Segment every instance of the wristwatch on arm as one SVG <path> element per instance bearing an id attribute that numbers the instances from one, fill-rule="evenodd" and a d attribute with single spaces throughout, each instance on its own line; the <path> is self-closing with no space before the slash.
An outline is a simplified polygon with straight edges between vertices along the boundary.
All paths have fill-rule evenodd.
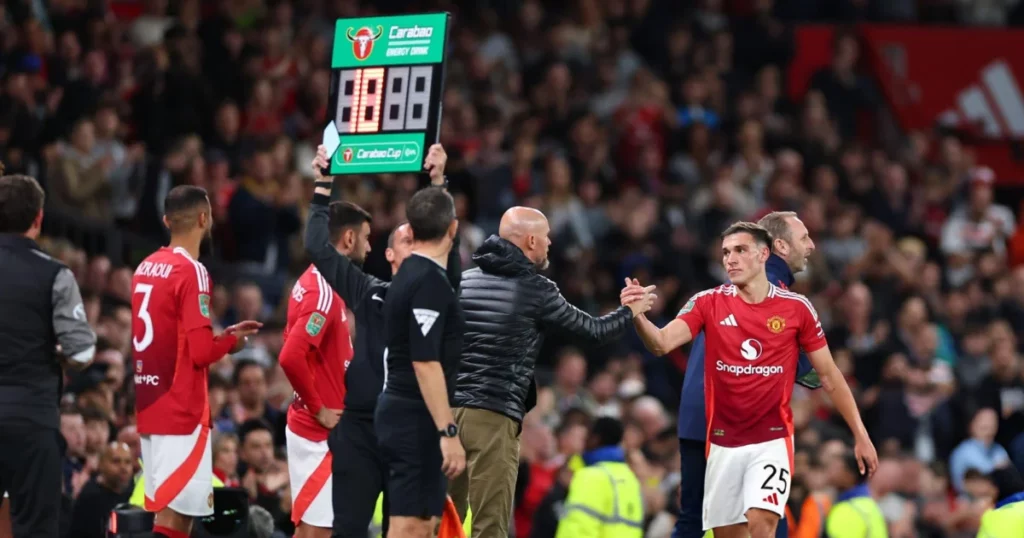
<path id="1" fill-rule="evenodd" d="M 446 437 L 453 438 L 458 436 L 459 429 L 457 425 L 453 423 L 449 423 L 444 429 L 438 431 L 440 437 Z"/>

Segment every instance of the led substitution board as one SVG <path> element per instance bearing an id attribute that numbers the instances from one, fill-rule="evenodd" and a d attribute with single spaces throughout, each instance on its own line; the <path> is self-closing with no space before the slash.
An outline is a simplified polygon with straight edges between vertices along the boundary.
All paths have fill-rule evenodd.
<path id="1" fill-rule="evenodd" d="M 438 140 L 444 77 L 445 55 L 450 16 L 447 12 L 426 14 L 345 19 L 337 19 L 332 58 L 332 76 L 328 107 L 328 125 L 324 128 L 323 143 L 330 157 L 329 175 L 410 172 L 421 171 L 427 148 Z"/>

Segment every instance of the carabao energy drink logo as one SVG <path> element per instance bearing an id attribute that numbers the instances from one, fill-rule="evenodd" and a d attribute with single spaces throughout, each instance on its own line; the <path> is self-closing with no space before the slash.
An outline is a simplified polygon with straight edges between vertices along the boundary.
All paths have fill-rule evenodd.
<path id="1" fill-rule="evenodd" d="M 377 25 L 375 34 L 369 27 L 362 27 L 353 34 L 354 28 L 350 27 L 346 32 L 346 36 L 352 43 L 352 49 L 354 57 L 360 61 L 364 61 L 371 55 L 375 41 L 383 35 L 383 26 Z"/>

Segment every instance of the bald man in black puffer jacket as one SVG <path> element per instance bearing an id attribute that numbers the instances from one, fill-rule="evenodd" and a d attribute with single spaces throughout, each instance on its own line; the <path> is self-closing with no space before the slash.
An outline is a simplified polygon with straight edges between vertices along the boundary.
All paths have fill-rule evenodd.
<path id="1" fill-rule="evenodd" d="M 653 299 L 648 290 L 638 290 L 624 302 L 630 304 L 602 317 L 594 317 L 568 303 L 554 282 L 537 272 L 547 267 L 550 229 L 547 219 L 539 210 L 515 206 L 505 213 L 500 223 L 499 236 L 490 236 L 472 257 L 477 267 L 464 273 L 460 298 L 465 318 L 464 343 L 455 394 L 454 412 L 467 457 L 467 471 L 450 483 L 449 491 L 461 516 L 465 518 L 467 504 L 473 506 L 472 533 L 473 538 L 508 538 L 518 464 L 519 436 L 523 416 L 535 405 L 534 369 L 546 330 L 557 329 L 598 344 L 611 342 L 622 336 L 630 326 L 633 316 L 648 310 Z"/>

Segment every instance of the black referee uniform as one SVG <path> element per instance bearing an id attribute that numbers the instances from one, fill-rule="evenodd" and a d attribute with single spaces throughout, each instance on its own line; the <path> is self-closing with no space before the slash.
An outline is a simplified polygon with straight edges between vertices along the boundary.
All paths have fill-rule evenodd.
<path id="1" fill-rule="evenodd" d="M 346 373 L 345 409 L 337 426 L 330 432 L 328 444 L 333 456 L 333 493 L 334 526 L 332 538 L 365 538 L 372 519 L 377 499 L 386 486 L 389 473 L 381 452 L 374 426 L 374 415 L 385 378 L 384 354 L 386 345 L 384 306 L 391 284 L 366 273 L 356 264 L 333 247 L 329 238 L 329 196 L 314 194 L 305 233 L 305 250 L 320 273 L 353 313 L 356 320 L 356 334 L 353 359 Z M 457 287 L 461 276 L 457 244 L 448 258 L 448 285 Z M 386 531 L 388 523 L 388 503 L 384 502 L 383 526 Z"/>
<path id="2" fill-rule="evenodd" d="M 9 492 L 13 535 L 17 538 L 57 536 L 62 485 L 59 433 L 59 404 L 63 372 L 55 348 L 60 345 L 62 353 L 73 366 L 84 366 L 90 363 L 95 353 L 96 336 L 88 324 L 79 288 L 70 269 L 41 251 L 35 241 L 22 235 L 0 234 L 0 491 Z"/>
<path id="3" fill-rule="evenodd" d="M 429 258 L 413 253 L 402 265 L 395 277 L 385 306 L 388 328 L 388 347 L 385 359 L 387 370 L 384 390 L 379 400 L 375 422 L 377 434 L 390 470 L 389 489 L 390 515 L 425 518 L 442 516 L 447 493 L 447 478 L 443 473 L 439 431 L 422 396 L 413 365 L 413 361 L 440 361 L 445 377 L 449 402 L 453 400 L 461 348 L 462 314 L 457 292 L 446 277 L 446 269 Z"/>

